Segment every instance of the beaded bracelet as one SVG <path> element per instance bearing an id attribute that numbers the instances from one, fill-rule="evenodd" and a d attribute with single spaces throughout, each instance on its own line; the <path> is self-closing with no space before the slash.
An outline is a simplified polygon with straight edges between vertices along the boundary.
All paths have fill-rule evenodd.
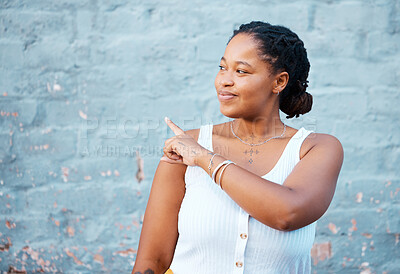
<path id="1" fill-rule="evenodd" d="M 224 165 L 229 163 L 233 163 L 233 162 L 229 160 L 224 160 L 226 161 L 221 162 L 214 170 L 212 174 L 212 179 L 216 184 L 215 178 L 216 174 L 220 168 Z"/>
<path id="2" fill-rule="evenodd" d="M 209 173 L 211 177 L 211 166 L 213 163 L 213 158 L 217 155 L 219 155 L 215 153 L 215 155 L 214 153 L 210 160 L 208 167 Z"/>
<path id="3" fill-rule="evenodd" d="M 218 183 L 217 183 L 220 187 L 222 190 L 223 190 L 221 182 L 221 178 L 223 173 L 227 167 L 228 166 L 231 164 L 236 164 L 233 162 L 229 162 L 231 163 L 228 163 L 224 166 L 223 167 L 220 173 Z"/>

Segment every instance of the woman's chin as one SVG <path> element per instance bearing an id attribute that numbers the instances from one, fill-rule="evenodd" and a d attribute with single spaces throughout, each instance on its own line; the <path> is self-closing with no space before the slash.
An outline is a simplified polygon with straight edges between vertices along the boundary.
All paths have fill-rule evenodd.
<path id="1" fill-rule="evenodd" d="M 239 118 L 240 116 L 240 114 L 232 108 L 227 107 L 222 105 L 220 105 L 220 110 L 221 114 L 222 114 L 227 117 L 230 118 Z"/>

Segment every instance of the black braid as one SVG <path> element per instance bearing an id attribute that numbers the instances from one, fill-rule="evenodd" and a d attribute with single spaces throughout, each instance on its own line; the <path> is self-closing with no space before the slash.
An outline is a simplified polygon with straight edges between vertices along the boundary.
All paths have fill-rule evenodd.
<path id="1" fill-rule="evenodd" d="M 308 85 L 307 79 L 309 74 L 310 64 L 307 57 L 307 53 L 304 44 L 296 34 L 286 27 L 280 26 L 258 21 L 253 22 L 241 25 L 238 30 L 235 30 L 230 40 L 237 35 L 241 33 L 245 33 L 251 35 L 259 45 L 260 55 L 263 59 L 271 65 L 274 73 L 279 73 L 285 71 L 289 74 L 289 80 L 287 85 L 280 95 L 279 101 L 281 110 L 288 115 L 287 118 L 297 117 L 301 114 L 305 114 L 311 110 L 312 102 L 312 95 L 306 92 Z"/>

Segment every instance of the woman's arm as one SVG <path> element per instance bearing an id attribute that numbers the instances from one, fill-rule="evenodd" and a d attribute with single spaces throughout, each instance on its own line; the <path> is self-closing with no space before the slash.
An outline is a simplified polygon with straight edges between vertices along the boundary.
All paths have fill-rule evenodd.
<path id="1" fill-rule="evenodd" d="M 300 161 L 288 176 L 282 185 L 271 182 L 245 169 L 235 165 L 229 165 L 222 174 L 221 183 L 224 190 L 234 201 L 255 219 L 273 228 L 285 231 L 295 230 L 305 226 L 319 219 L 326 211 L 332 199 L 343 160 L 343 149 L 341 144 L 335 137 L 325 134 L 318 134 L 315 139 L 315 144 Z M 204 154 L 196 159 L 196 164 L 208 172 L 208 167 L 211 156 Z M 218 164 L 226 159 L 221 156 L 215 156 L 213 162 L 214 169 Z M 221 168 L 215 177 L 219 177 Z"/>
<path id="2" fill-rule="evenodd" d="M 135 264 L 132 273 L 150 274 L 153 273 L 163 273 L 168 269 L 173 257 L 178 237 L 178 214 L 185 191 L 184 175 L 186 170 L 186 165 L 180 164 L 172 164 L 160 161 L 154 177 L 148 202 L 145 213 L 140 238 L 137 256 Z"/>
<path id="3" fill-rule="evenodd" d="M 172 261 L 178 237 L 178 215 L 185 192 L 185 183 L 184 178 L 187 166 L 184 164 L 171 164 L 161 160 L 155 173 L 152 185 L 151 190 L 144 217 L 136 260 L 132 274 L 144 274 L 163 273 L 167 271 Z M 194 129 L 184 132 L 196 141 L 198 139 L 199 129 Z"/>

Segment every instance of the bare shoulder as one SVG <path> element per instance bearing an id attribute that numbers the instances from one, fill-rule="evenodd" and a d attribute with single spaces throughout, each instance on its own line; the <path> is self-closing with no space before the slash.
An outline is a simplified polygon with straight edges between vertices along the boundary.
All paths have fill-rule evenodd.
<path id="1" fill-rule="evenodd" d="M 332 149 L 344 151 L 341 143 L 335 136 L 329 134 L 319 133 L 311 133 L 310 136 L 313 135 L 311 139 L 315 140 L 314 141 L 314 145 L 317 145 L 331 148 Z"/>
<path id="2" fill-rule="evenodd" d="M 334 155 L 340 159 L 343 159 L 344 152 L 343 147 L 340 141 L 334 136 L 329 134 L 321 133 L 316 133 L 312 132 L 304 141 L 304 147 L 307 147 L 308 149 L 306 153 L 312 150 L 316 151 L 320 151 L 322 153 L 328 153 Z"/>

